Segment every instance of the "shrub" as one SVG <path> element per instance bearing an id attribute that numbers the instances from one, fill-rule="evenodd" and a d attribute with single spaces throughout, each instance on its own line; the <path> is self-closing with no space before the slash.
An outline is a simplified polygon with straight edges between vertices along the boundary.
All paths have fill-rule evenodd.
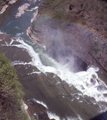
<path id="1" fill-rule="evenodd" d="M 0 120 L 20 120 L 20 117 L 22 117 L 21 120 L 25 120 L 24 113 L 22 116 L 21 103 L 22 102 L 20 102 L 23 96 L 22 87 L 18 80 L 16 72 L 14 68 L 7 59 L 1 52 L 0 55 Z"/>
<path id="2" fill-rule="evenodd" d="M 99 45 L 98 47 L 99 41 L 95 41 L 93 45 L 92 46 L 93 51 L 96 53 L 98 53 L 100 50 Z"/>

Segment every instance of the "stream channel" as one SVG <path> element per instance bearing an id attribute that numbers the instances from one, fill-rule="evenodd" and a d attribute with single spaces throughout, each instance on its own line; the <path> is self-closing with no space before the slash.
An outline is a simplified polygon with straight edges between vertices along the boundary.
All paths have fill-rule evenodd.
<path id="1" fill-rule="evenodd" d="M 27 36 L 26 33 L 27 28 L 31 25 L 31 20 L 35 11 L 40 2 L 41 1 L 38 1 L 34 3 L 30 0 L 29 1 L 25 0 L 19 0 L 8 8 L 7 9 L 3 15 L 0 15 L 0 26 L 1 36 L 3 33 L 10 34 L 11 37 L 6 37 L 4 34 L 3 37 L 5 40 L 0 42 L 1 46 L 1 49 L 5 54 L 11 61 L 17 72 L 19 80 L 21 83 L 23 87 L 23 89 L 25 93 L 25 101 L 32 101 L 32 100 L 41 104 L 47 109 L 47 113 L 49 118 L 52 119 L 52 118 L 56 120 L 88 120 L 101 113 L 107 110 L 107 87 L 105 83 L 99 77 L 97 73 L 99 69 L 100 68 L 92 67 L 87 67 L 86 71 L 84 70 L 76 72 L 73 72 L 74 67 L 69 69 L 70 64 L 64 63 L 64 65 L 60 63 L 58 63 L 55 59 L 50 57 L 45 51 L 45 47 L 37 44 L 32 43 Z M 26 3 L 31 5 L 25 11 L 25 12 L 21 17 L 17 17 L 18 8 L 24 4 Z M 39 116 L 43 112 L 38 113 L 36 112 L 36 108 L 34 108 L 33 111 L 36 118 L 41 119 Z M 70 57 L 69 60 L 73 61 L 73 57 Z M 63 59 L 65 58 L 60 58 Z"/>

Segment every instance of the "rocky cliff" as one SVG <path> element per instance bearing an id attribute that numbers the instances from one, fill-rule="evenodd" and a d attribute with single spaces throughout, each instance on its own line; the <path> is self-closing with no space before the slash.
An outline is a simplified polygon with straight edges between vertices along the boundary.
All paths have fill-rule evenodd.
<path id="1" fill-rule="evenodd" d="M 50 0 L 42 0 L 39 10 L 39 13 L 42 14 L 50 16 L 57 19 L 62 19 L 71 23 L 77 23 L 83 25 L 89 29 L 93 30 L 94 31 L 104 37 L 107 38 L 107 33 L 106 35 L 107 27 L 107 3 L 105 1 L 99 0 L 81 0 Z"/>
<path id="2" fill-rule="evenodd" d="M 106 22 L 107 14 L 107 4 L 105 1 L 93 0 L 95 1 L 89 0 L 62 0 L 42 0 L 38 12 L 38 16 L 36 16 L 34 21 L 33 21 L 31 26 L 27 31 L 28 36 L 30 37 L 33 42 L 37 42 L 41 44 L 46 46 L 47 49 L 46 49 L 49 54 L 52 54 L 52 56 L 55 56 L 53 52 L 57 51 L 57 53 L 61 53 L 62 50 L 63 52 L 64 46 L 70 53 L 74 54 L 80 58 L 84 61 L 89 65 L 98 65 L 103 69 L 106 74 L 107 70 L 107 39 L 106 41 L 107 36 L 106 32 L 107 26 L 107 20 Z"/>

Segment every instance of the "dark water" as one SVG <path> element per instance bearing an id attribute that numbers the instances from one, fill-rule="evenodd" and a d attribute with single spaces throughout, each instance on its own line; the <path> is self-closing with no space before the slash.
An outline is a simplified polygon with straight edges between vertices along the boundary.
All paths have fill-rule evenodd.
<path id="1" fill-rule="evenodd" d="M 17 33 L 21 33 L 26 31 L 26 30 L 31 24 L 31 19 L 33 16 L 33 12 L 35 11 L 25 11 L 25 14 L 24 14 L 20 17 L 16 19 L 15 16 L 17 14 L 18 10 L 19 7 L 25 3 L 28 3 L 32 5 L 27 8 L 30 9 L 35 6 L 38 6 L 40 2 L 41 1 L 37 1 L 34 5 L 32 2 L 32 4 L 27 0 L 19 0 L 14 4 L 12 5 L 8 8 L 7 9 L 3 15 L 0 15 L 0 21 L 1 25 L 0 26 L 0 30 L 3 32 L 5 32 L 9 34 L 16 35 Z"/>
<path id="2" fill-rule="evenodd" d="M 20 0 L 15 3 L 15 4 L 10 6 L 4 14 L 0 16 L 1 23 L 0 28 L 1 31 L 12 35 L 16 37 L 16 41 L 12 42 L 11 44 L 11 39 L 7 36 L 4 41 L 1 42 L 1 49 L 5 54 L 13 63 L 14 66 L 17 71 L 18 77 L 19 77 L 19 81 L 22 83 L 23 89 L 25 93 L 25 98 L 26 102 L 27 100 L 35 98 L 35 99 L 43 102 L 47 105 L 48 109 L 48 112 L 52 113 L 56 120 L 60 120 L 58 119 L 65 120 L 86 120 L 90 119 L 95 116 L 106 110 L 107 102 L 106 98 L 105 96 L 105 101 L 98 101 L 97 103 L 97 98 L 94 98 L 85 94 L 78 90 L 78 84 L 81 79 L 85 80 L 81 76 L 76 79 L 77 83 L 68 85 L 68 83 L 62 80 L 60 75 L 61 74 L 60 69 L 58 72 L 60 73 L 59 76 L 54 74 L 54 72 L 47 72 L 48 70 L 47 66 L 52 66 L 52 68 L 57 65 L 55 61 L 43 52 L 42 48 L 40 46 L 36 45 L 29 41 L 29 39 L 26 35 L 26 30 L 31 24 L 31 18 L 34 16 L 32 15 L 34 11 L 25 11 L 25 15 L 24 13 L 20 18 L 15 18 L 15 16 L 17 12 L 18 7 L 25 3 L 25 2 L 30 3 L 26 0 Z M 41 68 L 35 65 L 33 59 L 34 59 L 37 54 L 41 58 L 42 64 L 38 65 L 42 67 Z M 28 9 L 34 8 L 35 6 L 39 4 L 38 0 L 37 3 L 31 5 Z M 98 88 L 103 86 L 103 87 L 106 92 L 106 87 L 105 89 L 103 85 L 97 85 Z M 38 57 L 34 60 L 39 62 Z M 46 69 L 46 73 L 42 71 Z M 75 76 L 74 72 L 71 76 Z M 71 81 L 75 80 L 72 77 Z M 64 52 L 66 52 L 64 48 L 63 52 L 65 54 Z M 31 62 L 33 61 L 33 65 L 29 62 Z M 81 74 L 84 74 L 85 70 L 84 72 L 81 72 Z M 86 75 L 92 74 L 85 72 L 87 73 Z M 21 39 L 24 43 L 20 42 Z M 65 69 L 61 69 L 62 72 Z M 65 71 L 65 77 L 67 73 Z M 34 49 L 31 50 L 30 47 Z M 33 52 L 38 53 L 36 54 L 33 53 Z M 102 97 L 101 94 L 100 97 Z"/>

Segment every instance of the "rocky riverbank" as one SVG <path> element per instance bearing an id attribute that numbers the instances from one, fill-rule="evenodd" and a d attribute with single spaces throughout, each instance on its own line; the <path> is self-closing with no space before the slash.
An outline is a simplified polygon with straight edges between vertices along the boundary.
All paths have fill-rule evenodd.
<path id="1" fill-rule="evenodd" d="M 18 0 L 0 0 L 0 14 L 3 14 L 8 6 L 16 2 Z"/>

